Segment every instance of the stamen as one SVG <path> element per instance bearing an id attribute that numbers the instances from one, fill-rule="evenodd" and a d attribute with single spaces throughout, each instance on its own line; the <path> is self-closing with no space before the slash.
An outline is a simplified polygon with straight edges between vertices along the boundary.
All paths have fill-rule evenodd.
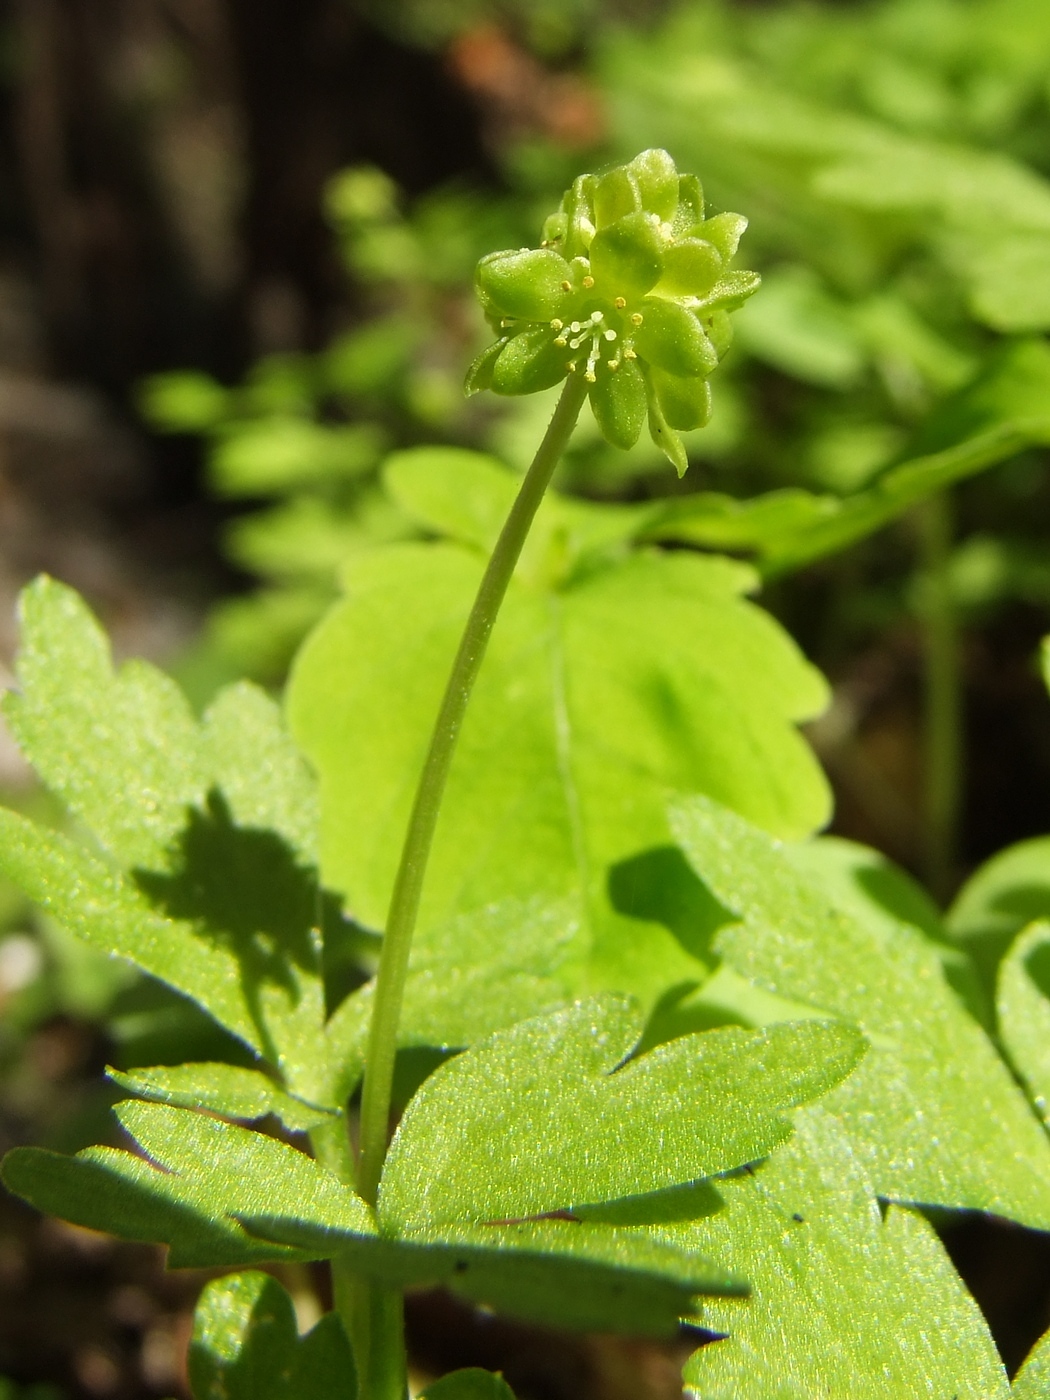
<path id="1" fill-rule="evenodd" d="M 617 309 L 624 309 L 626 306 L 626 298 L 619 296 L 615 298 L 614 304 Z"/>
<path id="2" fill-rule="evenodd" d="M 594 280 L 593 276 L 587 275 L 582 278 L 582 286 L 586 289 L 591 289 L 594 285 Z"/>
<path id="3" fill-rule="evenodd" d="M 604 339 L 609 342 L 617 340 L 617 331 L 610 329 L 606 329 L 603 333 Z"/>
<path id="4" fill-rule="evenodd" d="M 643 324 L 643 317 L 641 313 L 635 312 L 630 318 L 632 325 L 639 326 Z"/>
<path id="5" fill-rule="evenodd" d="M 572 290 L 572 286 L 571 282 L 567 280 L 563 280 L 560 285 L 562 290 L 567 292 Z"/>
<path id="6" fill-rule="evenodd" d="M 563 347 L 567 345 L 567 338 L 563 335 L 558 335 L 554 341 L 554 346 Z"/>
<path id="7" fill-rule="evenodd" d="M 573 321 L 570 325 L 569 329 L 575 334 L 581 332 L 581 323 L 578 321 Z"/>
<path id="8" fill-rule="evenodd" d="M 554 318 L 550 323 L 550 327 L 555 330 L 558 331 L 562 330 L 564 324 L 559 318 Z"/>

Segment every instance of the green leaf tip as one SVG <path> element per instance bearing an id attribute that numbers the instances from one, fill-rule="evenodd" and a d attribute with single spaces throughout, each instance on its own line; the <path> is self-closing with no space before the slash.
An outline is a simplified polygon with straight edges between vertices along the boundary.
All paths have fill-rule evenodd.
<path id="1" fill-rule="evenodd" d="M 188 1359 L 189 1378 L 195 1400 L 356 1400 L 358 1392 L 352 1351 L 338 1315 L 328 1313 L 304 1337 L 299 1337 L 292 1299 L 282 1285 L 268 1274 L 252 1271 L 235 1274 L 208 1282 L 198 1302 Z"/>
<path id="2" fill-rule="evenodd" d="M 679 432 L 704 426 L 710 415 L 709 377 L 732 338 L 728 312 L 740 306 L 760 285 L 757 273 L 727 270 L 747 220 L 732 213 L 705 218 L 702 190 L 696 177 L 679 173 L 667 151 L 651 149 L 612 169 L 579 177 L 544 226 L 542 247 L 492 252 L 478 263 L 475 280 L 477 293 L 498 340 L 479 355 L 467 373 L 467 393 L 487 389 L 514 396 L 548 388 L 571 374 L 583 374 L 597 423 L 608 441 L 624 449 L 634 445 L 647 415 L 652 438 L 682 475 L 688 464 Z"/>

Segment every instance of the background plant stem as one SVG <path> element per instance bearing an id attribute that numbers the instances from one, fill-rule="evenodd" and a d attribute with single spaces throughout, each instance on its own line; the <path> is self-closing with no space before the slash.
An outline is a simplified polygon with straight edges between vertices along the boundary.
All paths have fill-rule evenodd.
<path id="1" fill-rule="evenodd" d="M 924 801 L 927 839 L 926 874 L 930 889 L 938 899 L 947 900 L 953 892 L 958 865 L 957 841 L 963 765 L 961 683 L 957 622 L 951 597 L 948 570 L 953 530 L 951 499 L 948 493 L 942 493 L 928 500 L 917 513 L 921 546 L 922 568 L 920 607 L 924 641 Z"/>

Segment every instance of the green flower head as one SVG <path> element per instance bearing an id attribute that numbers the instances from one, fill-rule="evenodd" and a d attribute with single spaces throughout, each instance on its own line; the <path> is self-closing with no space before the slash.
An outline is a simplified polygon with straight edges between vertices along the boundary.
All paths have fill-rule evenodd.
<path id="1" fill-rule="evenodd" d="M 595 417 L 606 440 L 623 449 L 635 445 L 647 417 L 652 438 L 682 474 L 688 465 L 679 432 L 704 426 L 712 411 L 708 379 L 732 339 L 729 313 L 755 291 L 761 279 L 753 272 L 727 270 L 747 221 L 733 212 L 705 218 L 702 189 L 696 176 L 680 175 L 666 151 L 653 149 L 603 173 L 580 175 L 544 227 L 542 248 L 500 251 L 482 258 L 475 273 L 477 293 L 498 339 L 475 360 L 466 379 L 468 394 L 486 388 L 509 396 L 547 389 L 573 373 L 585 377 Z"/>

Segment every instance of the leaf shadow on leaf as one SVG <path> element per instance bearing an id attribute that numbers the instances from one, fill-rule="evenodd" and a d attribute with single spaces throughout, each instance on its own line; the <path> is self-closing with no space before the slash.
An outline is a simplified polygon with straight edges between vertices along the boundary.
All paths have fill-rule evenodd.
<path id="1" fill-rule="evenodd" d="M 173 844 L 170 871 L 133 870 L 132 877 L 143 893 L 169 917 L 194 922 L 202 935 L 232 953 L 240 964 L 243 993 L 264 1039 L 267 1056 L 275 1056 L 259 996 L 266 985 L 278 987 L 294 1004 L 300 993 L 298 974 L 316 974 L 319 960 L 317 930 L 342 923 L 337 899 L 319 888 L 314 872 L 301 864 L 291 846 L 273 830 L 236 825 L 224 793 L 213 787 L 207 797 L 205 810 L 189 808 L 187 823 Z"/>
<path id="2" fill-rule="evenodd" d="M 724 925 L 736 922 L 736 917 L 718 901 L 691 868 L 678 847 L 667 845 L 645 850 L 610 867 L 607 879 L 608 896 L 616 911 L 629 917 L 661 924 L 671 932 L 689 954 L 708 965 L 717 960 L 711 949 L 714 937 Z"/>

